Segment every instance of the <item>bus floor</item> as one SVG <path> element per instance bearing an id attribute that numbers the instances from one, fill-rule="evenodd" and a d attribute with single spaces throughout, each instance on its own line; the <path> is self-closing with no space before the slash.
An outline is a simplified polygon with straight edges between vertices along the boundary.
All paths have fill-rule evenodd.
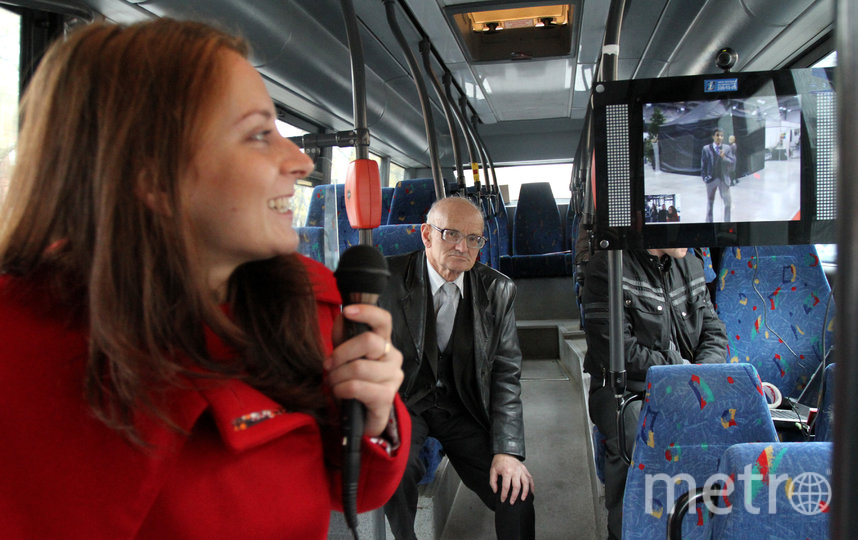
<path id="1" fill-rule="evenodd" d="M 586 409 L 585 374 L 582 378 L 581 363 L 586 345 L 582 333 L 564 331 L 560 327 L 562 344 L 559 358 L 528 358 L 524 341 L 526 337 L 522 335 L 522 348 L 525 353 L 522 375 L 522 394 L 527 455 L 525 463 L 534 478 L 535 489 L 536 538 L 541 540 L 590 539 L 604 538 L 605 520 L 601 486 L 595 478 L 591 431 Z M 460 484 L 440 540 L 495 539 L 493 515 L 472 491 Z"/>

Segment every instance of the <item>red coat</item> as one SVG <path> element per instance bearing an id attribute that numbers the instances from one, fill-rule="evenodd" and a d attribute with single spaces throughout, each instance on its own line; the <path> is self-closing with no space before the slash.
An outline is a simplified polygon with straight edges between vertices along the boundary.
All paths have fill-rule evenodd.
<path id="1" fill-rule="evenodd" d="M 40 294 L 15 294 L 22 289 L 16 279 L 0 276 L 0 537 L 14 539 L 114 539 L 131 538 L 183 539 L 251 538 L 326 538 L 331 509 L 340 509 L 340 475 L 327 467 L 323 448 L 335 448 L 328 433 L 324 442 L 317 424 L 308 414 L 277 412 L 281 406 L 242 382 L 231 380 L 204 390 L 175 390 L 169 398 L 172 416 L 190 435 L 186 436 L 151 420 L 142 424 L 141 433 L 153 446 L 147 450 L 133 445 L 94 418 L 82 394 L 83 368 L 87 353 L 87 337 L 80 327 L 75 328 Z M 382 505 L 395 490 L 406 464 L 410 434 L 409 414 L 397 398 L 396 409 L 401 439 L 407 442 L 390 458 L 381 448 L 365 439 L 357 510 L 365 511 Z M 331 273 L 322 265 L 306 260 L 316 288 L 320 328 L 330 351 L 330 331 L 340 300 Z M 262 413 L 263 421 L 245 422 L 252 413 Z"/>

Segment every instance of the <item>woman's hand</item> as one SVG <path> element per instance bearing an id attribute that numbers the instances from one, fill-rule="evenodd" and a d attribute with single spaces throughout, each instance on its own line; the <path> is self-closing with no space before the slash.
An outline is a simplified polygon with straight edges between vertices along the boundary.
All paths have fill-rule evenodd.
<path id="1" fill-rule="evenodd" d="M 338 344 L 324 364 L 334 396 L 340 399 L 357 399 L 365 405 L 367 411 L 364 434 L 368 436 L 379 436 L 386 428 L 394 398 L 404 378 L 401 368 L 403 355 L 390 343 L 392 324 L 390 313 L 379 307 L 367 304 L 354 304 L 344 307 L 343 314 L 335 322 L 333 332 L 334 343 Z M 344 342 L 343 317 L 369 326 L 372 331 L 364 332 Z"/>

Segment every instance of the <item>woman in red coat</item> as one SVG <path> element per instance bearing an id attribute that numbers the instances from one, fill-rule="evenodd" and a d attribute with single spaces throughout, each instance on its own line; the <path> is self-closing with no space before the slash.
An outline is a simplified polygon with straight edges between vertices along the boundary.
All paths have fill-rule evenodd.
<path id="1" fill-rule="evenodd" d="M 244 42 L 203 24 L 162 19 L 128 27 L 99 23 L 78 30 L 47 54 L 25 93 L 16 166 L 0 218 L 0 434 L 0 529 L 4 538 L 326 538 L 330 510 L 340 507 L 338 400 L 353 397 L 367 406 L 357 510 L 363 511 L 382 505 L 396 488 L 407 458 L 408 414 L 395 394 L 402 379 L 401 354 L 390 346 L 391 316 L 373 305 L 349 306 L 341 316 L 339 295 L 329 270 L 296 254 L 297 242 L 290 207 L 295 181 L 311 173 L 312 161 L 275 130 L 275 110 L 260 76 L 247 61 Z M 368 324 L 372 331 L 342 342 L 342 317 Z"/>

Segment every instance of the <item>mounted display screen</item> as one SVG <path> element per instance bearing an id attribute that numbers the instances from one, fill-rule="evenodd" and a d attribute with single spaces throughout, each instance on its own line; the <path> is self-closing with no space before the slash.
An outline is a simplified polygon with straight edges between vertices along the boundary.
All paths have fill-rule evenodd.
<path id="1" fill-rule="evenodd" d="M 595 187 L 596 211 L 594 230 L 598 247 L 606 249 L 834 243 L 836 106 L 831 68 L 805 69 L 622 81 L 596 84 L 593 92 L 596 163 Z"/>

